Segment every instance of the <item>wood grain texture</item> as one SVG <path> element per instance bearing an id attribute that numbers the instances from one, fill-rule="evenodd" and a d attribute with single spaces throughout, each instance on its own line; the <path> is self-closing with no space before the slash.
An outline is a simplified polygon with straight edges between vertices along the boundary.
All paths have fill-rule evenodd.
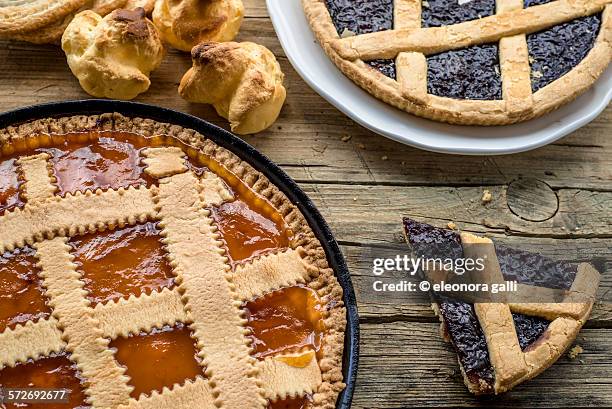
<path id="1" fill-rule="evenodd" d="M 517 216 L 510 211 L 506 197 L 507 186 L 469 187 L 405 187 L 373 185 L 315 184 L 307 184 L 304 189 L 316 202 L 321 204 L 320 209 L 329 221 L 341 241 L 357 231 L 361 240 L 373 242 L 390 242 L 401 233 L 401 216 L 408 216 L 422 219 L 427 222 L 455 222 L 459 228 L 480 233 L 503 233 L 516 236 L 532 236 L 566 238 L 611 238 L 609 213 L 601 211 L 612 207 L 612 192 L 596 192 L 579 189 L 561 189 L 556 192 L 559 199 L 559 209 L 553 217 L 541 222 L 533 222 Z M 492 201 L 484 205 L 480 200 L 485 189 L 492 193 Z"/>
<path id="2" fill-rule="evenodd" d="M 277 123 L 267 131 L 244 139 L 278 163 L 310 195 L 333 229 L 352 272 L 362 324 L 362 357 L 354 408 L 455 407 L 578 407 L 612 406 L 612 303 L 599 303 L 577 342 L 586 350 L 576 361 L 564 357 L 546 373 L 508 394 L 493 399 L 476 399 L 468 394 L 457 372 L 456 358 L 437 333 L 438 324 L 426 300 L 419 303 L 377 296 L 371 290 L 370 257 L 406 251 L 401 228 L 401 216 L 409 216 L 443 227 L 451 220 L 463 229 L 490 236 L 503 243 L 568 261 L 594 260 L 603 273 L 600 297 L 612 301 L 612 293 L 603 289 L 612 287 L 612 234 L 610 219 L 612 208 L 612 108 L 608 107 L 596 120 L 562 140 L 527 153 L 489 157 L 450 156 L 422 151 L 392 142 L 357 125 L 313 92 L 290 66 L 275 35 L 262 0 L 245 0 L 246 18 L 239 39 L 264 44 L 276 54 L 285 74 L 288 99 Z M 87 97 L 69 71 L 63 54 L 58 47 L 0 41 L 0 111 L 37 103 Z M 153 73 L 151 89 L 136 100 L 191 113 L 228 129 L 227 123 L 208 106 L 187 103 L 177 95 L 178 82 L 191 64 L 189 54 L 170 50 L 161 67 Z M 546 198 L 547 214 L 533 208 L 539 193 L 523 185 L 519 196 L 513 195 L 508 204 L 508 186 L 523 179 L 535 179 L 551 187 Z M 484 206 L 480 200 L 484 189 L 491 191 L 494 200 Z M 552 192 L 558 199 L 558 209 L 552 212 Z"/>
<path id="3" fill-rule="evenodd" d="M 358 379 L 354 408 L 374 408 L 431 407 L 434 401 L 436 407 L 469 407 L 529 408 L 612 407 L 612 397 L 609 393 L 612 382 L 609 371 L 612 361 L 612 330 L 596 330 L 586 329 L 581 332 L 576 341 L 585 351 L 572 361 L 565 355 L 553 366 L 536 378 L 503 395 L 495 397 L 475 397 L 469 394 L 462 384 L 462 378 L 455 365 L 456 359 L 451 346 L 441 341 L 435 343 L 430 341 L 438 336 L 438 323 L 397 322 L 382 324 L 362 324 L 363 336 L 361 344 L 361 373 L 371 374 Z"/>

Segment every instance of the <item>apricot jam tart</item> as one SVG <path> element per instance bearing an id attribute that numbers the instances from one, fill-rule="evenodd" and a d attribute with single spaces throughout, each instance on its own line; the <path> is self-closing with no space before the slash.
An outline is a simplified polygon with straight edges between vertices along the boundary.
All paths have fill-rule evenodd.
<path id="1" fill-rule="evenodd" d="M 107 114 L 39 120 L 0 131 L 0 388 L 67 389 L 70 397 L 62 402 L 0 402 L 1 408 L 334 408 L 343 385 L 342 360 L 345 319 L 342 290 L 327 263 L 325 253 L 299 210 L 266 177 L 227 150 L 192 130 L 149 120 Z"/>

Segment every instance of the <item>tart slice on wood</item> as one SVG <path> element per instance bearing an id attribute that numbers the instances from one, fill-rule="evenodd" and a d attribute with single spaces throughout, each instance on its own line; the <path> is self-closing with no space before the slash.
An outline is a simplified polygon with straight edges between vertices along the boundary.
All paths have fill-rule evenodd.
<path id="1" fill-rule="evenodd" d="M 416 256 L 431 254 L 431 249 L 443 249 L 445 257 L 456 258 L 467 257 L 472 245 L 477 244 L 489 249 L 485 268 L 487 277 L 516 281 L 520 289 L 549 292 L 557 291 L 570 297 L 580 294 L 573 302 L 570 298 L 556 302 L 526 300 L 522 303 L 510 296 L 506 303 L 497 301 L 470 303 L 438 293 L 432 294 L 433 308 L 441 322 L 441 334 L 455 349 L 466 386 L 472 393 L 479 394 L 501 393 L 509 390 L 515 386 L 538 375 L 554 363 L 574 341 L 581 328 L 588 319 L 599 283 L 599 273 L 588 263 L 572 264 L 551 260 L 539 254 L 508 248 L 494 243 L 490 240 L 470 234 L 440 228 L 405 218 L 404 225 L 407 242 L 415 250 Z"/>

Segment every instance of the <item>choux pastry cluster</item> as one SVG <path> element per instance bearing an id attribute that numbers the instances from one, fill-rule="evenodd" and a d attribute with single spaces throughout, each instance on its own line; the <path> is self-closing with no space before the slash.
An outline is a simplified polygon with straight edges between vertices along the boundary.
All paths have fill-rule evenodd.
<path id="1" fill-rule="evenodd" d="M 131 99 L 148 90 L 150 85 L 149 74 L 160 65 L 164 54 L 163 42 L 177 49 L 192 52 L 193 67 L 183 76 L 178 93 L 189 102 L 212 104 L 220 116 L 229 120 L 232 131 L 241 134 L 256 133 L 265 129 L 275 122 L 285 101 L 286 91 L 283 85 L 284 76 L 274 55 L 265 47 L 249 42 L 232 42 L 238 33 L 244 14 L 243 0 L 98 0 L 101 4 L 120 3 L 126 9 L 117 9 L 104 17 L 92 10 L 85 10 L 73 16 L 62 37 L 62 46 L 71 69 L 85 91 L 94 96 L 121 99 Z M 152 20 L 146 18 L 150 13 Z"/>
<path id="2" fill-rule="evenodd" d="M 179 87 L 179 94 L 189 102 L 212 104 L 219 115 L 229 120 L 233 132 L 241 134 L 255 133 L 267 128 L 277 119 L 286 96 L 286 91 L 283 85 L 284 76 L 275 57 L 266 47 L 250 42 L 229 42 L 225 43 L 204 43 L 197 46 L 192 50 L 193 67 L 184 75 Z"/>

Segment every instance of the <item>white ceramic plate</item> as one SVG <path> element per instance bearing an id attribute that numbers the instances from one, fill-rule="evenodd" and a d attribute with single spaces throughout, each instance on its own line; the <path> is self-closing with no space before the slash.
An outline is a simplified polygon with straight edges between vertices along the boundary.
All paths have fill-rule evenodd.
<path id="1" fill-rule="evenodd" d="M 438 152 L 476 155 L 513 153 L 533 149 L 555 141 L 590 122 L 606 108 L 612 98 L 612 69 L 608 69 L 592 88 L 573 102 L 543 117 L 515 125 L 491 127 L 459 126 L 444 124 L 414 116 L 384 103 L 375 98 L 348 79 L 327 57 L 317 42 L 307 22 L 299 0 L 267 0 L 268 10 L 281 44 L 294 68 L 311 87 L 328 101 L 359 124 L 377 133 L 402 143 L 424 149 Z"/>

